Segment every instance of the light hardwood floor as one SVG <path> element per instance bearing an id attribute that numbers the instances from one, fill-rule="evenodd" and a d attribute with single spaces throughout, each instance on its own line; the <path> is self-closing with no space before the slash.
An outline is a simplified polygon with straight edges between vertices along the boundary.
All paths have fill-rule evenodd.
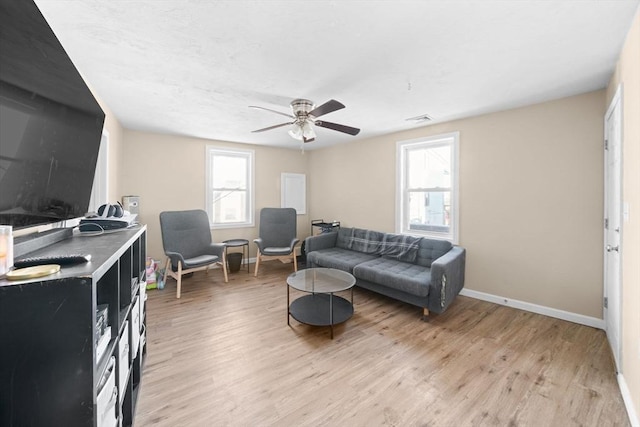
<path id="1" fill-rule="evenodd" d="M 149 291 L 147 314 L 148 350 L 135 421 L 138 426 L 486 426 L 629 426 L 616 378 L 604 331 L 460 296 L 443 315 L 432 315 L 427 322 L 421 320 L 421 309 L 355 288 L 355 314 L 347 323 L 336 327 L 334 340 L 329 339 L 329 328 L 305 326 L 291 319 L 291 327 L 287 326 L 285 277 L 292 271 L 291 265 L 271 262 L 264 264 L 257 279 L 243 271 L 229 275 L 229 283 L 224 283 L 221 271 L 200 272 L 183 281 L 182 299 L 175 299 L 176 281 L 169 279 L 166 289 Z"/>

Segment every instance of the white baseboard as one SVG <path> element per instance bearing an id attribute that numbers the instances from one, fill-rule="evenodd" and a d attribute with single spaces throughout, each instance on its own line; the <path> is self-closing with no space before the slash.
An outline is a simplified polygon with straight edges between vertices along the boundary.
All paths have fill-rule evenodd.
<path id="1" fill-rule="evenodd" d="M 460 293 L 461 295 L 498 304 L 552 317 L 604 330 L 605 328 L 605 320 L 561 310 L 522 301 L 507 298 L 486 293 L 463 288 Z"/>
<path id="2" fill-rule="evenodd" d="M 632 427 L 640 427 L 640 420 L 634 408 L 633 402 L 628 388 L 625 380 L 622 373 L 618 373 L 617 378 L 620 390 L 626 407 L 630 422 Z"/>

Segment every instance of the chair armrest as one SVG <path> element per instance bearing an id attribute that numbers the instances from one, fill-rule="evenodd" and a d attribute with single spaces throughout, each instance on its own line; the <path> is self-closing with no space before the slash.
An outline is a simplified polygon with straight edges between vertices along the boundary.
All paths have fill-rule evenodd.
<path id="1" fill-rule="evenodd" d="M 223 257 L 226 245 L 223 243 L 211 243 L 209 247 L 207 249 L 207 254 L 216 255 L 221 259 L 223 259 Z"/>
<path id="2" fill-rule="evenodd" d="M 429 294 L 429 310 L 438 313 L 443 312 L 455 298 L 464 286 L 465 274 L 466 252 L 464 248 L 455 245 L 451 250 L 433 262 L 431 268 L 431 282 Z"/>
<path id="3" fill-rule="evenodd" d="M 294 247 L 298 244 L 300 240 L 297 238 L 293 238 L 290 244 L 290 248 L 293 249 L 294 249 Z"/>
<path id="4" fill-rule="evenodd" d="M 179 260 L 184 266 L 185 261 L 183 256 L 179 253 L 175 252 L 165 252 L 166 256 L 170 258 L 172 266 L 176 266 L 177 267 Z"/>
<path id="5" fill-rule="evenodd" d="M 338 232 L 334 232 L 324 233 L 314 236 L 307 237 L 305 240 L 305 251 L 307 254 L 313 251 L 335 247 L 336 245 Z"/>
<path id="6" fill-rule="evenodd" d="M 263 240 L 261 238 L 257 238 L 252 241 L 258 246 L 258 250 L 259 249 L 261 253 L 262 251 L 264 246 L 263 245 Z"/>

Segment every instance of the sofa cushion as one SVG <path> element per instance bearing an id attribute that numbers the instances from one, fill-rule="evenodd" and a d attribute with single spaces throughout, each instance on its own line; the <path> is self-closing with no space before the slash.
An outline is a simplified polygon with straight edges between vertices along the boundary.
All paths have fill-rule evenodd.
<path id="1" fill-rule="evenodd" d="M 350 249 L 351 237 L 353 232 L 353 228 L 339 228 L 337 232 L 338 233 L 336 243 L 336 247 L 344 249 Z"/>
<path id="2" fill-rule="evenodd" d="M 315 266 L 340 269 L 351 273 L 355 265 L 377 258 L 377 256 L 335 247 L 333 248 L 323 249 L 311 252 L 307 254 L 307 263 L 313 266 Z"/>
<path id="3" fill-rule="evenodd" d="M 432 262 L 446 253 L 452 248 L 451 242 L 444 240 L 422 238 L 419 245 L 415 263 L 421 266 L 431 267 Z"/>
<path id="4" fill-rule="evenodd" d="M 353 275 L 357 278 L 399 290 L 416 296 L 425 297 L 429 294 L 429 286 L 431 279 L 430 269 L 426 267 L 410 263 L 403 262 L 393 259 L 382 257 L 358 264 L 353 269 Z"/>
<path id="5" fill-rule="evenodd" d="M 348 248 L 354 251 L 371 254 L 379 254 L 380 249 L 380 245 L 384 236 L 384 233 L 365 229 L 353 228 Z"/>
<path id="6" fill-rule="evenodd" d="M 380 249 L 378 253 L 383 256 L 397 259 L 403 261 L 413 263 L 416 258 L 421 238 L 407 235 L 385 233 L 380 244 Z"/>

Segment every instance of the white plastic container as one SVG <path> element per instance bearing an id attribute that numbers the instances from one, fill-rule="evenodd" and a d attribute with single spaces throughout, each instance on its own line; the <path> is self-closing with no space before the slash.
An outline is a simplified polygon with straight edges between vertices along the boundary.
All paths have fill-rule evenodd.
<path id="1" fill-rule="evenodd" d="M 13 265 L 13 243 L 12 226 L 4 225 L 0 225 L 0 276 L 4 276 L 10 270 Z"/>

